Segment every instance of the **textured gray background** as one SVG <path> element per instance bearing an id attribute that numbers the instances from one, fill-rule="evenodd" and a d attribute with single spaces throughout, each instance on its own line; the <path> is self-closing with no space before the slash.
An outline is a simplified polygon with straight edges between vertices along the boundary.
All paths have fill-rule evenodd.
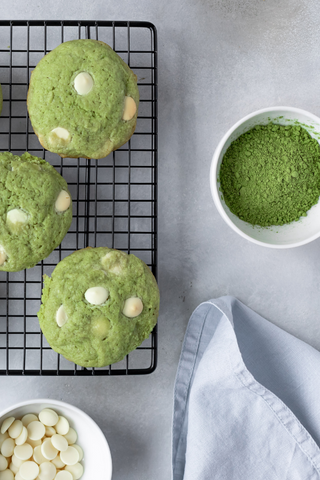
<path id="1" fill-rule="evenodd" d="M 286 251 L 269 250 L 252 244 L 241 238 L 223 223 L 212 202 L 209 186 L 209 169 L 213 151 L 225 131 L 243 116 L 259 108 L 278 105 L 296 106 L 320 115 L 320 28 L 320 3 L 316 0 L 166 0 L 157 1 L 63 0 L 46 1 L 11 0 L 1 2 L 1 18 L 6 19 L 74 19 L 144 20 L 153 22 L 158 29 L 159 41 L 159 280 L 161 292 L 161 314 L 159 320 L 159 366 L 152 376 L 123 378 L 0 378 L 0 410 L 18 401 L 34 397 L 50 397 L 73 403 L 91 415 L 102 428 L 110 444 L 114 462 L 114 480 L 166 480 L 170 478 L 172 401 L 174 379 L 184 332 L 191 312 L 201 301 L 231 293 L 274 323 L 320 349 L 320 330 L 319 325 L 320 239 L 306 246 Z"/>

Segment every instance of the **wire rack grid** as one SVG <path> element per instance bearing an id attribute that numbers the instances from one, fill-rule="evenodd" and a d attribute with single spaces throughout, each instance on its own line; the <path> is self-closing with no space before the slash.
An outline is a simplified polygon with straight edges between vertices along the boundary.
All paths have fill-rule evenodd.
<path id="1" fill-rule="evenodd" d="M 87 247 L 107 246 L 138 255 L 150 268 L 157 277 L 157 38 L 155 26 L 147 22 L 102 21 L 0 21 L 0 79 L 4 98 L 2 114 L 0 118 L 0 151 L 8 151 L 20 155 L 25 151 L 43 158 L 53 165 L 68 183 L 73 199 L 73 221 L 69 231 L 59 247 L 46 259 L 33 268 L 24 271 L 11 273 L 0 272 L 0 375 L 74 375 L 78 376 L 99 375 L 126 375 L 151 373 L 156 368 L 157 356 L 157 327 L 143 344 L 127 356 L 123 361 L 101 369 L 86 369 L 73 364 L 54 352 L 47 343 L 40 330 L 37 315 L 40 306 L 43 274 L 50 275 L 58 262 L 75 250 Z M 140 95 L 139 115 L 135 133 L 128 143 L 104 159 L 64 159 L 43 149 L 33 131 L 26 109 L 26 99 L 30 74 L 42 57 L 62 42 L 80 38 L 90 38 L 104 41 L 116 51 L 137 75 Z"/>

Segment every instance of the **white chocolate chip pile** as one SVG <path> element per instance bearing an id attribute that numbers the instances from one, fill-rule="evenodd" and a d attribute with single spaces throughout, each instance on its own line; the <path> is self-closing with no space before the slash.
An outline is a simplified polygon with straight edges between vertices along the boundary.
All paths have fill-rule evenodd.
<path id="1" fill-rule="evenodd" d="M 6 222 L 9 228 L 16 233 L 28 222 L 28 214 L 22 210 L 17 208 L 8 211 L 6 218 Z"/>
<path id="2" fill-rule="evenodd" d="M 83 457 L 83 449 L 75 443 L 77 439 L 77 433 L 70 425 L 66 418 L 58 415 L 55 411 L 49 408 L 45 408 L 38 415 L 32 414 L 26 414 L 20 420 L 10 416 L 4 420 L 0 429 L 0 480 L 77 480 L 81 478 L 84 470 L 81 461 Z"/>

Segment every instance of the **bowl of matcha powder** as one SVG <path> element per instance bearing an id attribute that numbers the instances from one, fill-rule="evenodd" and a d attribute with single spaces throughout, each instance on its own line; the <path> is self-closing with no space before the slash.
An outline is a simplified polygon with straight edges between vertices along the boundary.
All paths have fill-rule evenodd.
<path id="1" fill-rule="evenodd" d="M 306 111 L 290 107 L 272 107 L 252 113 L 235 124 L 225 135 L 220 142 L 214 154 L 211 166 L 210 179 L 212 196 L 219 213 L 229 226 L 243 237 L 255 243 L 272 248 L 288 248 L 302 245 L 320 237 L 320 118 Z"/>

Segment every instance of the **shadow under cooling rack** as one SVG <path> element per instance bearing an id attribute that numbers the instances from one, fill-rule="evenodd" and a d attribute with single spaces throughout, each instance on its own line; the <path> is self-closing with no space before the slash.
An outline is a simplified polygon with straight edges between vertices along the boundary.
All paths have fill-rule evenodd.
<path id="1" fill-rule="evenodd" d="M 0 21 L 0 79 L 4 98 L 2 114 L 0 118 L 0 151 L 9 151 L 20 155 L 25 151 L 45 159 L 55 167 L 68 183 L 73 199 L 73 221 L 69 231 L 59 247 L 46 259 L 31 269 L 14 273 L 0 272 L 0 375 L 123 375 L 151 373 L 156 368 L 157 356 L 157 327 L 145 342 L 121 362 L 104 368 L 86 369 L 73 364 L 54 352 L 47 343 L 40 330 L 37 315 L 40 305 L 43 274 L 50 275 L 58 262 L 78 248 L 106 246 L 133 253 L 144 261 L 157 277 L 157 43 L 155 26 L 146 22 L 72 21 Z M 136 131 L 128 143 L 104 159 L 64 159 L 43 149 L 34 133 L 27 114 L 26 101 L 29 80 L 31 72 L 42 57 L 62 42 L 80 38 L 99 39 L 110 45 L 137 74 L 140 97 L 139 114 Z"/>

